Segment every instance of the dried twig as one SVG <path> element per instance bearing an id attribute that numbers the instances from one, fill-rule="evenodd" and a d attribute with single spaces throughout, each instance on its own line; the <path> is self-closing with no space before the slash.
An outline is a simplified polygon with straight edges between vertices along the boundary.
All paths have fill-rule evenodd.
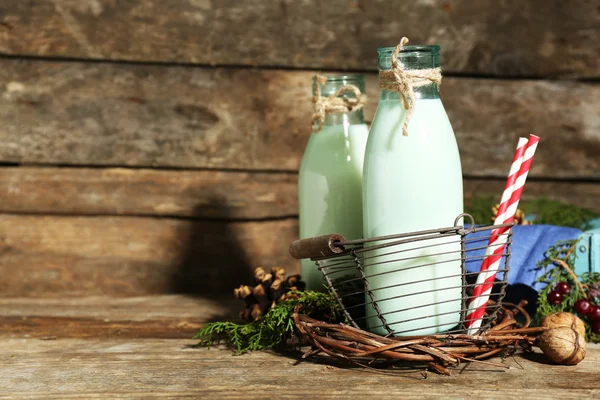
<path id="1" fill-rule="evenodd" d="M 440 374 L 450 375 L 450 368 L 457 367 L 461 361 L 476 362 L 507 369 L 508 365 L 482 361 L 505 351 L 510 348 L 519 346 L 529 348 L 535 341 L 536 336 L 548 329 L 543 327 L 529 327 L 531 320 L 522 303 L 518 305 L 503 303 L 504 320 L 487 331 L 478 335 L 458 334 L 441 334 L 425 336 L 397 337 L 385 337 L 343 324 L 333 324 L 319 321 L 300 313 L 300 305 L 294 311 L 294 321 L 298 330 L 306 341 L 318 351 L 356 366 L 369 367 L 376 361 L 408 362 L 423 365 Z M 519 313 L 523 314 L 526 321 L 521 327 L 513 317 Z M 314 353 L 305 353 L 304 358 Z"/>

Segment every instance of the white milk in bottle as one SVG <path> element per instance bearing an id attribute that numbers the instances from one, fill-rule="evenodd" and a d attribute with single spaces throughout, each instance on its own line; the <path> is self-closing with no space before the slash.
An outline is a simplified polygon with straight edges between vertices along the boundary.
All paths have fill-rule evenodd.
<path id="1" fill-rule="evenodd" d="M 408 135 L 403 137 L 403 123 L 407 112 L 399 91 L 383 89 L 379 105 L 371 128 L 365 157 L 363 191 L 364 215 L 364 237 L 369 238 L 453 226 L 456 217 L 463 212 L 463 194 L 460 158 L 453 130 L 439 96 L 437 84 L 431 83 L 414 88 L 415 97 L 414 110 L 408 126 Z M 460 321 L 462 286 L 459 237 L 452 237 L 408 244 L 366 252 L 365 272 L 373 294 L 388 326 L 398 335 L 426 335 L 454 328 Z M 400 53 L 398 59 L 405 70 L 436 68 L 440 66 L 439 46 L 405 46 Z M 366 325 L 369 330 L 382 334 L 388 333 L 373 306 L 366 305 Z M 393 48 L 380 48 L 378 66 L 383 71 L 390 70 Z M 380 81 L 391 75 L 380 72 Z M 393 261 L 399 258 L 413 258 L 405 261 Z M 397 254 L 388 253 L 399 250 L 405 251 Z"/>
<path id="2" fill-rule="evenodd" d="M 343 235 L 346 239 L 358 239 L 362 237 L 362 176 L 364 155 L 368 133 L 368 129 L 364 121 L 362 107 L 344 112 L 327 113 L 322 121 L 311 135 L 302 160 L 299 175 L 299 209 L 300 239 L 335 233 Z M 321 96 L 327 97 L 335 93 L 345 85 L 355 85 L 363 94 L 365 90 L 364 75 L 347 75 L 345 76 L 328 76 L 327 81 L 319 86 Z M 301 275 L 309 290 L 323 290 L 324 280 L 321 273 L 312 260 L 304 259 L 301 263 Z M 340 96 L 355 96 L 354 92 L 344 92 Z"/>

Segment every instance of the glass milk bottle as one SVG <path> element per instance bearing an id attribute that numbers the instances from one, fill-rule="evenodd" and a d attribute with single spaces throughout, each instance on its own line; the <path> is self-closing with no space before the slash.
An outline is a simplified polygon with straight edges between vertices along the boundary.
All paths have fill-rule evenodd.
<path id="1" fill-rule="evenodd" d="M 413 86 L 413 111 L 405 132 L 403 127 L 411 97 L 407 95 L 408 105 L 404 101 L 392 69 L 392 54 L 395 48 L 380 48 L 378 61 L 382 94 L 371 128 L 365 156 L 363 191 L 364 215 L 364 237 L 369 238 L 452 226 L 457 216 L 463 212 L 462 173 L 458 149 L 453 130 L 439 96 L 437 84 L 427 80 Z M 401 335 L 426 335 L 454 328 L 460 321 L 462 289 L 459 238 L 445 238 L 403 245 L 405 252 L 389 255 L 389 249 L 367 251 L 366 257 L 376 256 L 370 263 L 365 258 L 365 272 L 377 304 L 391 329 Z M 440 67 L 439 46 L 405 46 L 399 53 L 397 65 L 406 72 L 413 70 L 431 71 Z M 387 334 L 373 307 L 367 305 L 367 329 L 375 332 Z M 412 260 L 396 261 L 391 260 L 412 257 Z M 435 253 L 456 252 L 448 256 Z M 405 250 L 416 247 L 426 247 L 416 250 Z M 436 265 L 416 268 L 431 263 Z"/>
<path id="2" fill-rule="evenodd" d="M 362 238 L 362 175 L 364 155 L 368 133 L 368 129 L 364 121 L 362 105 L 339 112 L 324 112 L 314 128 L 303 156 L 299 173 L 299 207 L 300 239 L 335 233 L 341 234 L 348 239 Z M 365 92 L 364 75 L 328 76 L 326 80 L 314 77 L 315 96 L 325 101 L 346 85 L 354 85 L 361 93 Z M 324 280 L 321 273 L 312 261 L 306 259 L 301 261 L 301 275 L 310 290 L 323 290 Z M 356 92 L 346 91 L 338 97 L 356 99 Z"/>

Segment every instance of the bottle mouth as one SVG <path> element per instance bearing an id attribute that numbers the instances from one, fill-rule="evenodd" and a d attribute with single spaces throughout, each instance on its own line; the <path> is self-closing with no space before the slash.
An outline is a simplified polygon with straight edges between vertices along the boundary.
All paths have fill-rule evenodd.
<path id="1" fill-rule="evenodd" d="M 440 67 L 441 61 L 439 45 L 414 45 L 412 46 L 403 46 L 399 54 L 398 58 L 406 69 L 424 69 Z M 392 55 L 396 47 L 383 47 L 378 49 L 378 66 L 380 70 L 388 70 L 391 68 L 392 60 Z"/>
<path id="2" fill-rule="evenodd" d="M 363 82 L 364 80 L 364 75 L 362 74 L 346 74 L 342 75 L 324 75 L 327 79 L 327 83 L 339 83 L 343 85 L 344 84 L 348 83 Z M 313 80 L 317 78 L 313 77 Z"/>
<path id="3" fill-rule="evenodd" d="M 345 74 L 341 75 L 322 75 L 328 79 L 324 84 L 318 83 L 321 91 L 321 96 L 328 96 L 334 93 L 339 89 L 346 85 L 355 85 L 363 94 L 365 91 L 365 78 L 364 74 Z M 351 93 L 345 93 L 342 97 L 350 97 L 355 96 Z M 316 75 L 313 79 L 313 83 L 317 80 Z"/>
<path id="4" fill-rule="evenodd" d="M 406 53 L 425 53 L 431 55 L 435 55 L 439 54 L 440 49 L 440 45 L 407 45 L 402 48 L 400 52 L 400 58 Z M 392 57 L 391 56 L 395 48 L 396 47 L 382 47 L 377 50 L 379 57 L 386 56 Z"/>

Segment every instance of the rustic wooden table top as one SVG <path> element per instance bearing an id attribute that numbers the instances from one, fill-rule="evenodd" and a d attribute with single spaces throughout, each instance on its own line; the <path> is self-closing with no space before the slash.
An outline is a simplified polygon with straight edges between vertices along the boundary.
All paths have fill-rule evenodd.
<path id="1" fill-rule="evenodd" d="M 406 398 L 522 398 L 567 399 L 600 398 L 600 346 L 590 344 L 586 359 L 577 366 L 554 366 L 541 363 L 539 359 L 518 357 L 505 360 L 512 368 L 504 370 L 489 366 L 473 365 L 449 378 L 429 373 L 426 379 L 420 372 L 399 372 L 393 375 L 385 375 L 359 370 L 343 369 L 324 364 L 309 362 L 298 363 L 294 356 L 265 352 L 234 356 L 225 348 L 197 349 L 190 346 L 195 342 L 189 339 L 205 320 L 231 312 L 226 304 L 180 296 L 156 296 L 152 297 L 113 299 L 99 297 L 82 299 L 0 299 L 0 399 L 27 398 L 173 398 L 183 397 L 230 398 L 341 398 L 352 396 L 390 396 Z"/>

